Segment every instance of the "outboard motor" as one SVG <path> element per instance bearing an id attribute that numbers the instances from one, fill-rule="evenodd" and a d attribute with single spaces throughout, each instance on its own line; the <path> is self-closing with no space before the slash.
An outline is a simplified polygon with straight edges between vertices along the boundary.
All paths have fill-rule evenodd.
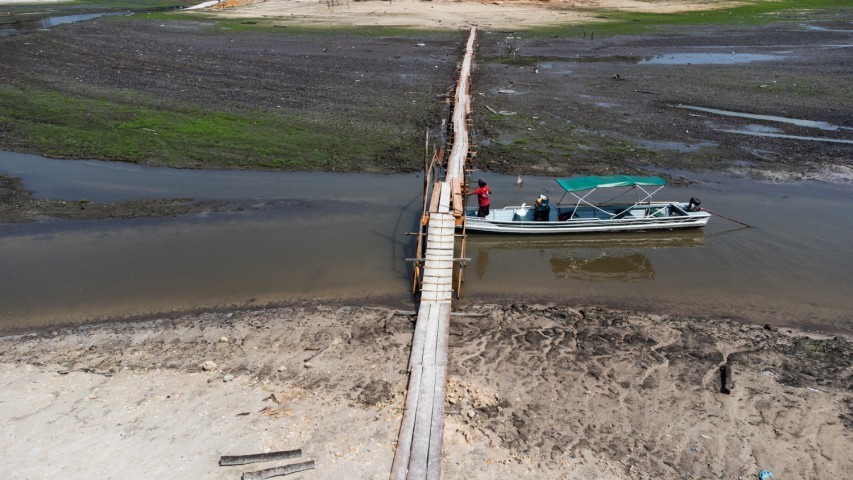
<path id="1" fill-rule="evenodd" d="M 692 197 L 691 197 L 688 204 L 688 210 L 691 211 L 696 212 L 701 210 L 700 206 L 701 202 L 698 198 Z"/>

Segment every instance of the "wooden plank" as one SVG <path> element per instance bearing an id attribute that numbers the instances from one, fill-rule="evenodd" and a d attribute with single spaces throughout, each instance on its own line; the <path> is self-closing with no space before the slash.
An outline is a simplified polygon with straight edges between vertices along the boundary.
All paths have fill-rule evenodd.
<path id="1" fill-rule="evenodd" d="M 453 217 L 448 210 L 447 212 L 437 212 L 433 215 L 431 215 L 431 221 L 436 223 L 436 225 L 441 226 L 448 226 L 448 222 L 452 221 Z"/>
<path id="2" fill-rule="evenodd" d="M 415 327 L 410 355 L 409 368 L 411 370 L 413 366 L 422 364 L 423 355 L 426 339 L 427 327 L 429 312 L 431 305 L 422 303 L 420 307 Z M 427 289 L 427 283 L 424 281 L 424 289 Z"/>
<path id="3" fill-rule="evenodd" d="M 447 312 L 441 316 L 437 335 L 437 339 L 435 360 L 435 364 L 439 366 L 446 366 L 448 362 L 449 332 L 450 328 L 450 319 L 451 313 L 449 304 L 444 304 L 439 307 L 445 309 L 441 312 L 443 313 Z"/>
<path id="4" fill-rule="evenodd" d="M 241 480 L 265 480 L 272 477 L 287 475 L 315 468 L 315 463 L 312 459 L 308 461 L 282 466 L 275 467 L 253 472 L 246 472 L 241 475 Z"/>
<path id="5" fill-rule="evenodd" d="M 445 279 L 452 278 L 452 270 L 449 268 L 445 268 L 441 269 L 435 269 L 428 275 L 424 276 L 424 282 L 429 282 L 433 284 L 441 282 Z"/>
<path id="6" fill-rule="evenodd" d="M 451 190 L 451 184 L 444 182 L 442 182 L 441 197 L 439 205 L 439 212 L 450 212 Z"/>
<path id="7" fill-rule="evenodd" d="M 443 259 L 445 260 L 428 259 L 425 263 L 425 268 L 433 267 L 430 269 L 437 271 L 444 270 L 452 268 L 452 260 Z M 431 271 L 429 277 L 432 277 Z"/>
<path id="8" fill-rule="evenodd" d="M 451 203 L 453 214 L 461 214 L 464 210 L 463 205 L 463 201 L 461 184 L 461 180 L 458 178 L 453 178 L 451 181 L 452 199 L 452 203 Z"/>
<path id="9" fill-rule="evenodd" d="M 221 456 L 219 463 L 220 466 L 227 466 L 244 465 L 252 463 L 274 461 L 291 459 L 300 457 L 302 453 L 301 449 L 295 449 L 297 450 L 279 451 L 265 453 L 231 456 Z"/>
<path id="10" fill-rule="evenodd" d="M 438 207 L 440 198 L 441 186 L 442 182 L 435 182 L 430 200 L 429 213 L 438 212 Z M 432 222 L 432 216 L 430 216 L 430 222 Z"/>
<path id="11" fill-rule="evenodd" d="M 427 244 L 427 249 L 441 248 L 445 246 L 447 241 L 453 239 L 453 236 L 455 229 L 454 225 L 449 227 L 430 227 L 430 238 Z"/>
<path id="12" fill-rule="evenodd" d="M 427 465 L 427 474 L 426 478 L 429 480 L 438 480 L 441 475 L 441 465 L 444 427 L 445 419 L 445 397 L 447 377 L 447 370 L 446 366 L 436 366 L 436 378 L 431 427 L 429 451 Z"/>
<path id="13" fill-rule="evenodd" d="M 424 365 L 421 381 L 420 392 L 412 439 L 412 444 L 408 468 L 408 479 L 422 479 L 426 477 L 429 452 L 430 437 L 432 430 L 432 416 L 436 377 L 436 367 L 432 365 Z"/>
<path id="14" fill-rule="evenodd" d="M 452 282 L 448 280 L 439 282 L 435 281 L 430 283 L 429 285 L 425 284 L 422 292 L 437 295 L 443 294 L 446 290 L 452 286 Z M 445 293 L 451 294 L 452 292 L 448 291 Z"/>
<path id="15" fill-rule="evenodd" d="M 429 275 L 424 277 L 424 281 L 427 282 L 427 281 L 433 284 L 441 283 L 444 279 L 453 277 L 441 272 L 447 272 L 452 270 L 448 268 L 444 268 L 442 269 L 434 269 Z"/>
<path id="16" fill-rule="evenodd" d="M 423 365 L 427 366 L 431 365 L 435 365 L 435 351 L 437 344 L 437 337 L 440 321 L 440 315 L 442 310 L 441 305 L 437 305 L 431 309 L 426 334 L 426 339 L 423 351 Z"/>
<path id="17" fill-rule="evenodd" d="M 429 259 L 429 262 L 432 264 L 433 268 L 431 268 L 429 272 L 424 272 L 429 276 L 443 276 L 445 272 L 449 271 L 452 272 L 453 270 L 453 258 L 449 259 L 443 259 L 439 260 L 435 259 Z"/>
<path id="18" fill-rule="evenodd" d="M 423 291 L 421 297 L 421 302 L 433 302 L 433 303 L 441 301 L 443 297 L 435 291 Z"/>
<path id="19" fill-rule="evenodd" d="M 418 401 L 420 397 L 420 389 L 422 377 L 422 368 L 418 366 L 412 369 L 410 373 L 406 402 L 399 435 L 392 466 L 391 476 L 391 480 L 406 480 L 412 444 Z"/>
<path id="20" fill-rule="evenodd" d="M 432 272 L 428 277 L 431 281 L 439 281 L 446 278 L 452 278 L 452 269 L 442 269 L 440 270 L 436 270 Z"/>
<path id="21" fill-rule="evenodd" d="M 433 277 L 438 275 L 433 272 L 439 272 L 447 270 L 452 270 L 453 266 L 453 257 L 434 257 L 432 258 L 428 258 L 425 263 L 427 267 L 431 264 L 432 267 L 431 270 L 427 276 Z"/>
<path id="22" fill-rule="evenodd" d="M 446 217 L 444 213 L 437 213 L 432 215 L 432 219 L 433 221 L 432 225 L 436 227 L 451 229 L 455 222 L 455 217 L 449 214 L 448 213 Z M 435 218 L 439 215 L 443 218 Z"/>

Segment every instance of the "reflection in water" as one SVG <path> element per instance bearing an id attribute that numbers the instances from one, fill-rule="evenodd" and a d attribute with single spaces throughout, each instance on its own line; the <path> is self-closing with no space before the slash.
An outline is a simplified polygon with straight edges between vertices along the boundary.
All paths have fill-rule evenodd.
<path id="1" fill-rule="evenodd" d="M 558 278 L 566 278 L 570 277 L 587 281 L 624 281 L 650 279 L 654 278 L 654 268 L 649 259 L 641 253 L 635 253 L 624 255 L 611 255 L 603 253 L 593 258 L 576 257 L 571 255 L 566 257 L 555 257 L 550 260 L 551 268 Z"/>
<path id="2" fill-rule="evenodd" d="M 690 248 L 704 245 L 705 236 L 701 230 L 684 231 L 646 232 L 629 234 L 597 235 L 578 235 L 554 237 L 477 235 L 469 236 L 469 249 L 477 251 L 473 261 L 474 273 L 480 279 L 488 272 L 490 252 L 494 250 L 514 250 L 549 257 L 550 270 L 559 278 L 570 278 L 583 281 L 619 281 L 653 279 L 656 274 L 652 262 L 642 251 L 666 248 Z"/>
<path id="3" fill-rule="evenodd" d="M 647 249 L 703 246 L 705 239 L 705 233 L 700 229 L 693 230 L 641 232 L 618 234 L 579 234 L 546 236 L 500 235 L 478 234 L 468 236 L 468 248 L 474 247 L 479 250 L 513 250 L 524 249 L 557 250 L 596 249 L 596 250 L 617 248 L 630 249 Z"/>
<path id="4" fill-rule="evenodd" d="M 477 255 L 473 261 L 473 266 L 474 272 L 477 278 L 482 278 L 485 274 L 488 269 L 489 261 L 489 249 L 479 249 Z"/>

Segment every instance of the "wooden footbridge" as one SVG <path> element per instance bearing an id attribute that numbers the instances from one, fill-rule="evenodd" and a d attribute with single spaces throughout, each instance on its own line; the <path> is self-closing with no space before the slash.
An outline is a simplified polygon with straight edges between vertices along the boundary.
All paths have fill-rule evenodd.
<path id="1" fill-rule="evenodd" d="M 463 61 L 459 70 L 452 117 L 452 144 L 443 179 L 432 182 L 433 172 L 440 171 L 444 163 L 443 152 L 434 155 L 425 173 L 424 211 L 418 234 L 417 258 L 409 259 L 414 262 L 414 282 L 413 293 L 421 295 L 408 369 L 409 379 L 405 408 L 391 472 L 391 480 L 438 479 L 441 474 L 441 462 L 450 315 L 455 276 L 457 296 L 461 287 L 465 253 L 464 238 L 464 194 L 467 187 L 466 164 L 470 154 L 469 119 L 471 110 L 469 85 L 477 30 L 471 28 Z M 461 257 L 455 257 L 456 248 L 457 226 L 462 226 Z"/>

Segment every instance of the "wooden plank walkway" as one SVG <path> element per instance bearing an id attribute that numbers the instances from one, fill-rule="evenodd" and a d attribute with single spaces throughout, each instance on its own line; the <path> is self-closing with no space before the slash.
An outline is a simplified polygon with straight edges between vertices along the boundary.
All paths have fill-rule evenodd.
<path id="1" fill-rule="evenodd" d="M 477 30 L 471 28 L 457 86 L 453 116 L 454 142 L 449 159 L 445 181 L 436 183 L 430 202 L 421 296 L 409 364 L 409 381 L 405 407 L 390 477 L 392 480 L 439 479 L 441 475 L 441 459 L 444 425 L 445 392 L 447 379 L 447 356 L 453 284 L 455 233 L 458 215 L 462 212 L 461 206 L 465 164 L 469 150 L 468 116 L 470 112 L 469 80 Z"/>

